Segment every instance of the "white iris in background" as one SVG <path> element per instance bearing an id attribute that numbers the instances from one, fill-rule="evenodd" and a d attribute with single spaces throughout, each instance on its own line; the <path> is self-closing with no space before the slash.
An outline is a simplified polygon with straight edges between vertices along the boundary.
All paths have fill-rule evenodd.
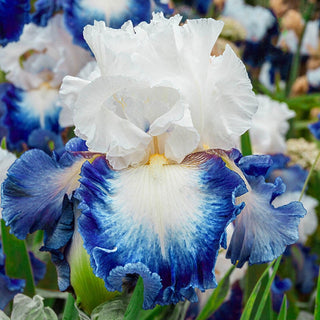
<path id="1" fill-rule="evenodd" d="M 288 120 L 295 116 L 295 112 L 288 108 L 287 104 L 276 101 L 267 96 L 261 95 L 257 95 L 258 103 L 258 110 L 253 117 L 252 122 L 252 126 L 250 130 L 250 135 L 252 147 L 254 153 L 263 154 L 284 153 L 286 150 L 286 141 L 285 136 L 289 128 Z"/>
<path id="2" fill-rule="evenodd" d="M 16 86 L 22 89 L 27 90 L 38 88 L 42 83 L 47 83 L 53 88 L 58 88 L 64 76 L 68 74 L 76 75 L 86 63 L 92 59 L 89 52 L 72 43 L 72 37 L 65 28 L 62 15 L 59 14 L 50 19 L 46 27 L 40 27 L 32 23 L 25 25 L 24 29 L 19 41 L 10 43 L 6 47 L 0 48 L 0 68 L 7 73 L 6 78 Z"/>

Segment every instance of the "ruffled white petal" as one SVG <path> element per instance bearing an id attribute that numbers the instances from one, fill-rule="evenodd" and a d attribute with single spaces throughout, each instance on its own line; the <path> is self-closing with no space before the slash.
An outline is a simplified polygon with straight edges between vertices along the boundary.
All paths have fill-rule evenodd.
<path id="1" fill-rule="evenodd" d="M 257 109 L 257 102 L 253 92 L 251 84 L 244 65 L 228 45 L 223 55 L 212 59 L 209 69 L 207 80 L 205 84 L 204 104 L 204 108 L 201 121 L 202 129 L 200 132 L 202 139 L 202 143 L 217 148 L 228 149 L 237 145 L 237 139 L 247 130 L 251 127 L 251 120 Z M 199 113 L 195 106 L 192 110 L 195 114 Z M 196 128 L 198 127 L 195 119 L 194 121 Z"/>
<path id="2" fill-rule="evenodd" d="M 64 77 L 63 81 L 60 88 L 59 94 L 59 98 L 62 109 L 59 116 L 59 122 L 62 127 L 68 127 L 74 125 L 73 116 L 73 109 L 74 105 L 78 98 L 79 94 L 84 87 L 92 81 L 100 76 L 100 71 L 95 61 L 91 61 L 80 71 L 77 77 L 69 76 Z"/>
<path id="3" fill-rule="evenodd" d="M 146 161 L 151 153 L 169 153 L 171 160 L 180 161 L 196 148 L 199 139 L 198 134 L 193 127 L 186 105 L 180 103 L 180 95 L 175 89 L 163 87 L 150 87 L 134 80 L 121 77 L 100 77 L 84 87 L 75 103 L 74 120 L 77 135 L 86 140 L 89 150 L 107 153 L 107 158 L 114 169 L 119 169 Z M 150 145 L 152 138 L 159 136 L 156 146 Z M 184 135 L 184 140 L 178 137 Z"/>
<path id="4" fill-rule="evenodd" d="M 84 30 L 84 36 L 96 58 L 102 77 L 126 77 L 138 83 L 143 87 L 146 82 L 152 91 L 147 98 L 156 103 L 148 103 L 148 109 L 137 98 L 137 91 L 132 90 L 126 93 L 126 104 L 130 99 L 130 108 L 126 108 L 126 115 L 118 108 L 112 109 L 115 113 L 146 132 L 150 129 L 149 134 L 158 138 L 162 150 L 170 160 L 180 161 L 189 153 L 195 150 L 203 150 L 203 144 L 210 148 L 222 148 L 226 149 L 236 146 L 239 138 L 251 126 L 251 119 L 258 105 L 252 91 L 252 87 L 244 66 L 228 46 L 223 56 L 216 58 L 211 57 L 211 50 L 224 24 L 209 18 L 189 21 L 182 28 L 179 24 L 182 17 L 178 15 L 166 20 L 161 14 L 155 14 L 150 24 L 143 22 L 134 28 L 130 22 L 125 23 L 120 30 L 107 28 L 103 22 L 95 22 L 94 26 L 87 25 Z M 102 137 L 93 139 L 93 134 L 85 133 L 79 125 L 79 106 L 80 98 L 68 100 L 64 92 L 62 97 L 73 110 L 78 133 L 82 138 L 90 140 L 88 144 L 92 150 L 110 153 L 109 145 L 110 141 L 105 144 L 101 143 Z M 165 108 L 162 99 L 164 87 L 178 90 L 180 102 L 171 103 L 171 108 Z M 83 118 L 88 116 L 89 110 L 96 108 L 96 98 L 92 100 L 85 96 L 88 111 L 84 112 Z M 131 149 L 126 143 L 118 146 L 112 153 L 115 157 L 118 150 Z M 101 117 L 96 117 L 97 122 L 93 121 L 94 127 L 102 128 Z M 70 93 L 78 90 L 66 87 L 70 77 L 62 89 Z M 84 90 L 84 81 L 78 84 L 74 81 L 75 85 L 79 87 L 78 92 Z M 190 146 L 187 148 L 187 142 L 180 145 L 184 134 Z M 94 93 L 106 96 L 101 87 Z M 146 141 L 141 145 L 140 152 L 146 145 Z M 155 101 L 159 94 L 162 102 Z M 92 84 L 90 91 L 95 90 Z M 126 162 L 132 164 L 132 159 Z M 137 148 L 137 141 L 133 144 Z M 127 155 L 132 154 L 131 150 Z"/>
<path id="5" fill-rule="evenodd" d="M 263 95 L 257 95 L 258 103 L 259 104 L 257 113 L 253 116 L 252 127 L 250 130 L 250 135 L 252 146 L 254 153 L 268 154 L 277 153 L 282 153 L 286 151 L 286 145 L 285 136 L 289 128 L 288 120 L 295 116 L 295 112 L 289 109 L 285 103 L 281 103 Z"/>

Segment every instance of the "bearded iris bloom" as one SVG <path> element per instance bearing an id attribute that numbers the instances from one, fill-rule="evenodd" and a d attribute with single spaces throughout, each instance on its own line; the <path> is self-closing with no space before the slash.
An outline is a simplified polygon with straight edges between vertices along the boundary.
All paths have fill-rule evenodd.
<path id="1" fill-rule="evenodd" d="M 46 27 L 40 27 L 33 23 L 26 25 L 18 42 L 9 43 L 6 47 L 0 48 L 0 67 L 7 73 L 6 78 L 12 84 L 1 84 L 1 105 L 4 109 L 1 122 L 7 132 L 8 149 L 22 151 L 24 145 L 28 145 L 30 136 L 35 130 L 41 129 L 49 131 L 56 135 L 61 133 L 62 127 L 59 118 L 61 108 L 58 101 L 58 90 L 65 75 L 78 73 L 86 63 L 92 60 L 90 53 L 82 48 L 73 44 L 72 37 L 65 28 L 62 15 L 58 14 L 50 19 Z"/>
<path id="2" fill-rule="evenodd" d="M 227 254 L 240 268 L 245 262 L 260 263 L 270 261 L 282 253 L 286 245 L 297 241 L 299 220 L 306 212 L 299 201 L 275 209 L 271 203 L 286 188 L 279 177 L 274 184 L 266 184 L 264 178 L 271 164 L 270 157 L 262 156 L 243 157 L 236 149 L 225 151 L 235 146 L 244 132 L 250 128 L 252 118 L 257 109 L 257 103 L 244 66 L 228 46 L 223 56 L 211 57 L 211 50 L 222 28 L 222 23 L 210 19 L 192 20 L 180 27 L 180 15 L 166 20 L 162 14 L 155 14 L 150 24 L 142 23 L 135 27 L 129 21 L 119 29 L 107 28 L 103 21 L 85 28 L 84 36 L 97 61 L 78 77 L 67 76 L 62 83 L 61 96 L 64 111 L 75 126 L 75 132 L 83 141 L 71 142 L 61 160 L 36 150 L 27 151 L 11 168 L 3 185 L 3 217 L 14 233 L 21 238 L 38 229 L 44 229 L 50 240 L 60 234 L 69 243 L 71 234 L 63 232 L 68 220 L 74 221 L 90 259 L 91 266 L 95 275 L 103 280 L 107 291 L 120 291 L 126 286 L 134 286 L 139 274 L 144 280 L 144 308 L 151 308 L 157 305 L 176 303 L 182 300 L 196 301 L 196 287 L 202 291 L 217 286 L 213 270 L 220 246 L 226 247 L 226 227 L 235 220 L 235 230 Z M 36 180 L 44 188 L 40 194 L 33 186 Z M 51 252 L 64 254 L 59 247 L 50 247 Z M 76 252 L 70 245 L 69 262 Z M 274 233 L 267 234 L 275 226 Z M 72 202 L 71 212 L 68 201 Z M 269 229 L 264 227 L 267 220 Z"/>

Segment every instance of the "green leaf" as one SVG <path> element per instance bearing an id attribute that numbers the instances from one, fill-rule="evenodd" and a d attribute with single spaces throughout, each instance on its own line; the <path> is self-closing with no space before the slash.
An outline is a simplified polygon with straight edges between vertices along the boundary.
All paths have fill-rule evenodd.
<path id="1" fill-rule="evenodd" d="M 7 149 L 6 138 L 7 137 L 3 137 L 1 141 L 1 149 L 6 150 Z"/>
<path id="2" fill-rule="evenodd" d="M 251 155 L 252 153 L 251 141 L 250 138 L 249 131 L 248 129 L 241 137 L 241 149 L 243 156 Z"/>
<path id="3" fill-rule="evenodd" d="M 75 320 L 79 319 L 79 315 L 78 312 L 75 307 L 75 300 L 71 294 L 69 293 L 65 306 L 62 320 Z"/>
<path id="4" fill-rule="evenodd" d="M 287 316 L 287 299 L 286 295 L 284 295 L 281 307 L 277 320 L 286 320 Z"/>
<path id="5" fill-rule="evenodd" d="M 165 311 L 170 307 L 168 306 L 163 306 L 157 305 L 154 309 L 150 310 L 141 310 L 139 316 L 139 320 L 153 320 L 158 319 L 161 317 L 159 316 L 165 313 Z"/>
<path id="6" fill-rule="evenodd" d="M 286 84 L 286 94 L 287 98 L 289 96 L 291 92 L 292 86 L 297 77 L 298 77 L 301 65 L 301 48 L 307 24 L 307 23 L 310 19 L 314 10 L 315 4 L 310 1 L 307 6 L 306 11 L 303 15 L 305 21 L 303 30 L 299 38 L 298 46 L 293 58 L 289 75 L 289 78 Z"/>
<path id="7" fill-rule="evenodd" d="M 6 73 L 4 71 L 0 70 L 0 83 L 6 82 Z"/>
<path id="8" fill-rule="evenodd" d="M 259 320 L 272 320 L 272 307 L 270 291 L 267 296 L 267 298 L 263 311 Z M 255 301 L 253 309 L 250 316 L 250 319 L 254 319 L 254 317 L 258 309 L 263 296 L 264 292 L 263 290 L 259 290 L 257 297 Z M 263 278 L 261 283 L 260 288 L 266 288 L 267 285 L 270 278 L 269 277 L 269 273 L 267 273 L 264 278 Z"/>
<path id="9" fill-rule="evenodd" d="M 316 320 L 320 320 L 320 269 L 319 272 L 317 284 L 316 298 L 315 305 L 314 319 Z"/>
<path id="10" fill-rule="evenodd" d="M 232 266 L 221 280 L 218 285 L 214 290 L 208 301 L 197 318 L 196 320 L 204 320 L 206 319 L 214 313 L 221 305 L 224 301 L 229 289 L 229 283 L 230 283 L 229 279 L 231 274 L 235 268 L 235 266 Z"/>
<path id="11" fill-rule="evenodd" d="M 254 265 L 248 265 L 246 274 L 244 278 L 242 280 L 244 283 L 244 304 L 247 302 L 254 288 L 255 284 L 256 284 L 268 265 L 269 264 L 256 264 Z"/>
<path id="12" fill-rule="evenodd" d="M 9 227 L 5 227 L 5 222 L 1 219 L 1 229 L 3 249 L 4 253 L 6 256 L 6 260 L 5 264 L 6 274 L 10 277 L 18 279 L 26 279 L 26 285 L 23 293 L 31 297 L 35 296 L 35 288 L 33 279 L 33 275 L 30 261 L 25 242 L 26 241 L 17 239 L 14 235 L 10 234 Z"/>
<path id="13" fill-rule="evenodd" d="M 267 274 L 268 273 L 270 268 L 274 265 L 274 268 L 273 272 L 268 282 L 262 298 L 259 305 L 258 310 L 256 314 L 254 319 L 259 319 L 258 315 L 260 316 L 262 312 L 266 302 L 271 285 L 276 273 L 279 266 L 281 260 L 281 256 L 276 260 L 275 265 L 274 263 L 270 263 L 268 267 L 265 270 L 259 280 L 256 284 L 248 300 L 244 309 L 241 317 L 240 320 L 246 320 L 250 319 L 250 316 L 253 309 L 254 304 L 258 295 L 259 290 L 261 286 L 262 280 Z"/>
<path id="14" fill-rule="evenodd" d="M 142 277 L 139 277 L 135 289 L 133 293 L 126 311 L 124 316 L 124 320 L 134 320 L 138 319 L 138 317 L 139 313 L 142 308 L 144 297 L 144 290 L 143 281 Z"/>
<path id="15" fill-rule="evenodd" d="M 279 266 L 281 259 L 281 255 L 276 261 L 274 265 L 273 272 L 269 280 L 265 289 L 262 297 L 256 314 L 254 320 L 258 320 L 261 319 L 261 316 L 265 305 L 269 294 L 272 283 L 274 279 Z"/>

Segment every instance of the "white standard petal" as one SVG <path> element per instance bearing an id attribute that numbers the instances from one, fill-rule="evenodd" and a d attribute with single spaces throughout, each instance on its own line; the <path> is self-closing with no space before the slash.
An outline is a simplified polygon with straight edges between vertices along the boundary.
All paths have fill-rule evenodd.
<path id="1" fill-rule="evenodd" d="M 228 149 L 237 145 L 237 141 L 242 134 L 251 127 L 251 119 L 257 109 L 257 102 L 249 79 L 244 65 L 228 45 L 222 56 L 214 57 L 208 67 L 208 77 L 204 80 L 203 89 L 203 98 L 202 103 L 196 104 L 191 108 L 195 126 L 198 130 L 201 136 L 203 144 L 207 145 L 211 148 L 219 148 Z"/>
<path id="2" fill-rule="evenodd" d="M 179 145 L 184 135 L 190 144 L 189 151 L 199 141 L 197 148 L 202 150 L 204 145 L 213 148 L 221 148 L 226 149 L 236 146 L 239 138 L 251 125 L 251 119 L 257 108 L 257 102 L 252 91 L 252 87 L 244 66 L 228 46 L 222 57 L 212 58 L 210 54 L 213 46 L 224 24 L 212 19 L 204 19 L 188 21 L 183 27 L 179 25 L 181 17 L 177 15 L 169 19 L 164 18 L 162 14 L 154 14 L 152 20 L 149 24 L 144 22 L 133 28 L 132 23 L 128 22 L 120 29 L 107 28 L 104 22 L 95 22 L 94 26 L 86 26 L 84 30 L 84 36 L 95 56 L 102 76 L 107 77 L 121 77 L 125 76 L 139 82 L 148 83 L 151 88 L 160 87 L 169 87 L 178 91 L 181 97 L 181 103 L 185 105 L 183 115 L 179 121 L 176 117 L 182 107 L 178 105 L 166 115 L 175 117 L 168 122 L 165 115 L 169 110 L 160 109 L 166 111 L 161 113 L 162 118 L 153 124 L 152 130 L 167 129 L 157 138 L 161 146 L 165 148 L 165 152 L 168 157 L 179 162 L 187 151 L 186 143 Z M 128 119 L 141 129 L 141 125 L 136 122 L 136 118 L 143 119 L 142 114 L 148 109 L 137 107 L 142 103 L 135 103 L 136 107 L 130 109 L 135 111 L 135 116 L 130 118 L 129 111 L 123 117 L 123 112 L 117 108 L 112 109 L 118 116 Z M 85 139 L 92 140 L 93 136 L 86 133 L 77 125 L 77 133 Z M 92 121 L 94 127 L 101 126 L 101 117 L 97 117 L 98 122 Z M 87 109 L 93 108 L 87 98 Z M 73 115 L 77 118 L 79 112 L 75 110 Z M 119 150 L 115 147 L 113 154 L 117 154 Z M 132 90 L 133 100 L 138 101 Z M 164 135 L 167 136 L 164 145 Z M 150 127 L 155 119 L 149 123 Z M 127 155 L 132 154 L 131 150 Z"/>
<path id="3" fill-rule="evenodd" d="M 62 109 L 59 115 L 59 122 L 62 127 L 68 127 L 74 125 L 73 118 L 73 112 L 74 106 L 79 94 L 83 88 L 93 80 L 99 77 L 101 74 L 96 62 L 95 61 L 91 61 L 80 71 L 77 77 L 69 76 L 64 77 L 59 92 L 59 101 Z"/>
<path id="4" fill-rule="evenodd" d="M 134 164 L 138 163 L 147 157 L 146 149 L 151 141 L 151 137 L 124 117 L 121 113 L 122 103 L 121 98 L 118 98 L 117 92 L 132 85 L 129 80 L 122 78 L 98 78 L 86 86 L 79 95 L 74 112 L 74 122 L 76 127 L 75 131 L 78 136 L 85 140 L 88 147 L 91 151 L 107 153 L 107 157 L 113 167 L 119 169 L 126 167 L 130 164 Z M 119 108 L 113 110 L 112 107 Z"/>
<path id="5" fill-rule="evenodd" d="M 258 103 L 258 111 L 253 117 L 252 122 L 252 126 L 250 130 L 250 135 L 252 146 L 254 153 L 268 154 L 277 153 L 282 153 L 286 151 L 286 145 L 285 136 L 289 128 L 288 120 L 295 116 L 295 112 L 289 109 L 285 103 L 276 101 L 267 96 L 261 95 L 257 95 Z"/>
<path id="6" fill-rule="evenodd" d="M 100 77 L 83 88 L 75 104 L 74 113 L 74 121 L 76 128 L 76 134 L 87 141 L 87 145 L 91 151 L 107 153 L 107 158 L 114 169 L 119 169 L 142 162 L 146 162 L 150 155 L 156 153 L 163 153 L 171 160 L 179 162 L 197 147 L 199 139 L 198 133 L 193 126 L 187 105 L 181 103 L 179 94 L 174 88 L 160 87 L 151 87 L 146 84 L 122 77 Z M 150 144 L 154 137 L 158 138 Z"/>
<path id="7" fill-rule="evenodd" d="M 16 159 L 16 156 L 12 153 L 8 152 L 8 151 L 1 148 L 0 149 L 0 185 L 2 185 L 2 183 L 5 179 L 7 175 L 7 172 L 9 168 Z M 0 208 L 0 221 L 2 218 L 2 214 L 1 216 L 2 208 Z M 0 199 L 1 201 L 1 197 Z"/>

